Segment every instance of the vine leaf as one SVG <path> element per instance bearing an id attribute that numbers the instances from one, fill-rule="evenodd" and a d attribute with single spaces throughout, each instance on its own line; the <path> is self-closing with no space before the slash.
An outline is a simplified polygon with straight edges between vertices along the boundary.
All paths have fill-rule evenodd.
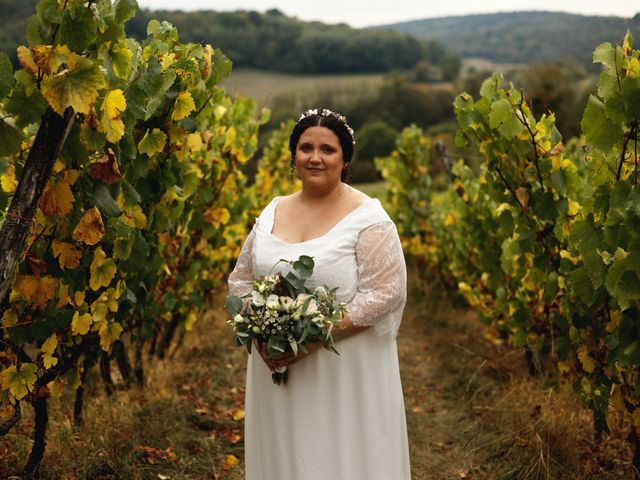
<path id="1" fill-rule="evenodd" d="M 118 142 L 124 134 L 124 123 L 121 119 L 120 113 L 126 111 L 126 100 L 121 89 L 116 89 L 108 92 L 100 109 L 102 113 L 99 126 L 101 131 L 105 133 L 108 141 L 112 143 Z"/>
<path id="2" fill-rule="evenodd" d="M 56 215 L 61 218 L 66 217 L 71 211 L 75 200 L 69 184 L 69 183 L 63 180 L 53 184 L 49 183 L 41 197 L 39 205 L 43 213 L 48 216 L 52 216 Z"/>
<path id="3" fill-rule="evenodd" d="M 91 178 L 101 180 L 108 185 L 118 181 L 121 179 L 121 174 L 119 170 L 119 167 L 116 156 L 112 149 L 108 148 L 106 153 L 98 160 L 91 165 L 90 174 Z M 129 186 L 130 189 L 133 188 Z"/>
<path id="4" fill-rule="evenodd" d="M 81 241 L 89 245 L 94 245 L 100 241 L 104 234 L 105 230 L 101 215 L 97 208 L 93 207 L 86 212 L 85 213 L 78 223 L 73 232 L 73 238 L 76 240 Z"/>
<path id="5" fill-rule="evenodd" d="M 41 351 L 43 355 L 43 361 L 45 368 L 49 369 L 50 368 L 58 363 L 58 358 L 54 357 L 53 355 L 58 345 L 58 337 L 54 332 L 50 337 L 46 339 L 41 348 Z"/>
<path id="6" fill-rule="evenodd" d="M 72 335 L 84 335 L 88 332 L 90 327 L 93 322 L 92 314 L 86 313 L 81 315 L 77 310 L 73 316 L 71 324 Z"/>
<path id="7" fill-rule="evenodd" d="M 615 124 L 607 117 L 604 103 L 592 94 L 591 94 L 581 122 L 581 126 L 588 142 L 601 151 L 607 151 L 611 149 L 622 136 L 620 126 Z"/>
<path id="8" fill-rule="evenodd" d="M 107 257 L 101 246 L 94 251 L 94 256 L 90 268 L 91 275 L 90 278 L 90 286 L 92 290 L 97 290 L 101 287 L 108 287 L 116 273 L 117 269 L 114 260 Z"/>
<path id="9" fill-rule="evenodd" d="M 105 78 L 97 64 L 86 58 L 70 53 L 67 63 L 68 68 L 52 76 L 45 76 L 42 81 L 42 93 L 55 112 L 62 116 L 67 107 L 71 106 L 75 112 L 88 114 L 97 99 L 99 90 L 107 86 Z"/>
<path id="10" fill-rule="evenodd" d="M 13 67 L 9 58 L 4 52 L 0 52 L 0 98 L 5 97 L 12 89 L 15 83 L 15 80 L 13 74 Z"/>
<path id="11" fill-rule="evenodd" d="M 0 119 L 0 156 L 10 156 L 20 151 L 20 148 L 22 140 L 22 133 L 14 126 L 10 124 L 3 119 Z"/>
<path id="12" fill-rule="evenodd" d="M 44 309 L 48 301 L 52 300 L 56 293 L 58 286 L 58 279 L 50 276 L 39 277 L 31 275 L 17 275 L 13 285 L 14 290 L 18 292 L 26 300 L 36 305 L 39 309 Z"/>
<path id="13" fill-rule="evenodd" d="M 36 379 L 37 366 L 32 363 L 25 363 L 20 366 L 20 370 L 14 364 L 2 371 L 0 378 L 2 381 L 2 389 L 8 389 L 13 396 L 18 400 L 22 399 L 27 393 L 33 391 L 34 386 Z"/>
<path id="14" fill-rule="evenodd" d="M 108 351 L 112 343 L 119 338 L 123 330 L 122 326 L 118 323 L 114 322 L 106 322 L 106 321 L 101 324 L 99 331 L 100 341 L 101 346 L 104 351 Z"/>
<path id="15" fill-rule="evenodd" d="M 138 145 L 138 152 L 146 154 L 150 157 L 157 153 L 161 153 L 164 149 L 166 142 L 167 138 L 166 134 L 159 129 L 155 128 L 151 131 L 147 132 L 143 138 Z"/>
<path id="16" fill-rule="evenodd" d="M 80 260 L 82 256 L 82 252 L 76 248 L 73 244 L 54 239 L 52 243 L 52 248 L 54 257 L 59 259 L 60 268 L 64 270 L 68 268 L 73 269 L 77 268 L 80 264 Z"/>
<path id="17" fill-rule="evenodd" d="M 184 91 L 179 93 L 176 99 L 172 115 L 172 120 L 177 121 L 181 120 L 187 117 L 191 112 L 195 110 L 195 104 L 190 92 Z"/>

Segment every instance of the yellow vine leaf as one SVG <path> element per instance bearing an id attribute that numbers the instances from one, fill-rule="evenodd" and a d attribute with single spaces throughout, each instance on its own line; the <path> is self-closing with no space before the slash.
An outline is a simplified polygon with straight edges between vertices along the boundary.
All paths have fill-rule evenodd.
<path id="1" fill-rule="evenodd" d="M 3 191 L 7 193 L 11 193 L 15 192 L 18 183 L 15 177 L 15 169 L 14 165 L 10 165 L 6 173 L 0 176 L 0 184 Z"/>
<path id="2" fill-rule="evenodd" d="M 204 66 L 202 70 L 202 78 L 205 79 L 208 77 L 211 71 L 212 64 L 213 48 L 210 44 L 206 44 L 203 50 L 203 54 Z"/>
<path id="3" fill-rule="evenodd" d="M 217 227 L 221 225 L 225 225 L 229 222 L 230 218 L 230 213 L 226 208 L 222 207 L 218 207 L 216 208 L 210 208 L 204 212 L 203 217 L 206 221 Z"/>
<path id="4" fill-rule="evenodd" d="M 17 47 L 17 57 L 20 64 L 23 70 L 32 75 L 36 75 L 38 71 L 38 67 L 35 63 L 31 50 L 21 45 L 22 46 Z"/>
<path id="5" fill-rule="evenodd" d="M 161 59 L 161 68 L 163 72 L 165 71 L 173 65 L 176 61 L 176 54 L 172 52 L 173 53 L 164 54 Z"/>
<path id="6" fill-rule="evenodd" d="M 27 275 L 17 275 L 13 285 L 14 290 L 18 292 L 26 300 L 34 304 L 40 309 L 44 309 L 48 301 L 54 298 L 58 284 L 58 279 L 49 276 L 39 277 Z"/>
<path id="7" fill-rule="evenodd" d="M 100 118 L 99 129 L 106 134 L 107 140 L 112 143 L 118 142 L 124 134 L 124 124 L 119 115 L 126 110 L 126 100 L 121 89 L 116 89 L 108 92 L 100 109 L 102 113 Z"/>
<path id="8" fill-rule="evenodd" d="M 595 370 L 595 361 L 588 353 L 585 345 L 581 345 L 578 349 L 577 355 L 583 368 L 586 372 L 591 373 Z"/>
<path id="9" fill-rule="evenodd" d="M 147 224 L 147 220 L 146 216 L 139 205 L 134 205 L 132 206 L 123 208 L 124 213 L 120 218 L 123 222 L 132 227 L 136 228 L 141 229 L 145 228 Z"/>
<path id="10" fill-rule="evenodd" d="M 76 182 L 80 175 L 80 171 L 76 169 L 69 169 L 64 172 L 63 181 L 70 185 L 72 185 Z"/>
<path id="11" fill-rule="evenodd" d="M 76 226 L 73 232 L 73 238 L 76 240 L 81 241 L 89 245 L 94 245 L 100 241 L 105 232 L 104 226 L 100 212 L 96 207 L 92 207 L 91 209 L 87 210 Z"/>
<path id="12" fill-rule="evenodd" d="M 69 286 L 64 281 L 60 281 L 59 285 L 58 294 L 58 301 L 55 308 L 62 308 L 66 306 L 69 302 L 70 297 L 69 296 Z"/>
<path id="13" fill-rule="evenodd" d="M 16 313 L 13 309 L 10 308 L 6 310 L 5 311 L 2 318 L 2 325 L 3 327 L 7 327 L 15 325 L 18 323 L 18 317 Z"/>
<path id="14" fill-rule="evenodd" d="M 11 365 L 0 374 L 0 378 L 2 382 L 2 388 L 6 390 L 8 389 L 13 396 L 18 400 L 22 399 L 29 392 L 33 391 L 33 389 L 36 379 L 37 366 L 32 363 L 25 363 L 20 366 L 20 370 L 15 365 Z"/>
<path id="15" fill-rule="evenodd" d="M 119 303 L 118 300 L 121 294 L 114 288 L 107 288 L 98 298 L 92 305 L 92 312 L 94 307 L 93 306 L 100 303 L 105 305 L 109 311 L 113 312 L 117 312 Z"/>
<path id="16" fill-rule="evenodd" d="M 47 388 L 49 389 L 50 395 L 53 398 L 59 398 L 62 396 L 63 388 L 66 382 L 64 382 L 60 379 L 58 378 L 54 380 L 47 383 Z"/>
<path id="17" fill-rule="evenodd" d="M 570 215 L 577 215 L 581 209 L 581 205 L 577 202 L 571 199 L 569 199 L 568 204 L 568 208 L 567 213 Z"/>
<path id="18" fill-rule="evenodd" d="M 190 92 L 184 91 L 179 93 L 176 99 L 172 115 L 172 120 L 177 121 L 181 120 L 187 117 L 191 112 L 195 110 L 195 104 Z"/>
<path id="19" fill-rule="evenodd" d="M 186 145 L 190 152 L 196 152 L 201 150 L 203 144 L 201 135 L 198 133 L 191 133 L 187 135 Z"/>
<path id="20" fill-rule="evenodd" d="M 38 45 L 31 48 L 30 51 L 33 61 L 45 75 L 51 75 L 56 73 L 61 65 L 66 59 L 71 52 L 66 46 L 60 46 L 54 47 L 50 45 Z"/>
<path id="21" fill-rule="evenodd" d="M 453 212 L 449 212 L 445 217 L 444 221 L 444 225 L 447 226 L 455 225 L 457 220 L 455 215 Z"/>
<path id="22" fill-rule="evenodd" d="M 58 336 L 54 333 L 44 342 L 41 348 L 41 351 L 43 355 L 43 360 L 45 368 L 50 368 L 58 363 L 58 359 L 55 357 L 53 355 L 58 345 Z"/>
<path id="23" fill-rule="evenodd" d="M 67 107 L 72 107 L 75 112 L 89 114 L 98 96 L 99 90 L 107 86 L 106 79 L 97 64 L 90 60 L 71 52 L 66 60 L 67 68 L 52 76 L 45 76 L 41 83 L 42 93 L 55 112 L 62 116 Z"/>
<path id="24" fill-rule="evenodd" d="M 90 327 L 93 322 L 93 318 L 91 314 L 87 313 L 81 315 L 77 310 L 73 315 L 71 326 L 71 330 L 73 335 L 84 335 L 88 332 Z"/>
<path id="25" fill-rule="evenodd" d="M 77 307 L 83 304 L 85 299 L 85 291 L 76 291 L 73 296 L 73 304 Z"/>
<path id="26" fill-rule="evenodd" d="M 69 184 L 63 180 L 53 185 L 50 180 L 41 198 L 39 205 L 44 214 L 48 216 L 52 216 L 56 215 L 62 218 L 66 217 L 71 211 L 75 200 Z"/>
<path id="27" fill-rule="evenodd" d="M 97 290 L 102 287 L 107 287 L 111 282 L 116 273 L 116 266 L 114 260 L 109 258 L 108 259 L 101 246 L 94 251 L 94 256 L 90 268 L 91 275 L 89 284 L 92 290 Z"/>
<path id="28" fill-rule="evenodd" d="M 52 247 L 54 258 L 58 258 L 61 269 L 74 269 L 78 267 L 82 256 L 82 252 L 76 248 L 72 243 L 64 242 L 54 239 L 52 243 Z"/>
<path id="29" fill-rule="evenodd" d="M 118 323 L 112 322 L 103 322 L 101 326 L 99 331 L 100 341 L 101 346 L 104 351 L 108 351 L 111 345 L 115 340 L 119 339 L 120 335 L 123 330 L 122 326 Z"/>
<path id="30" fill-rule="evenodd" d="M 93 316 L 95 322 L 100 324 L 107 321 L 108 313 L 109 309 L 107 303 L 97 301 L 91 304 L 91 312 Z"/>

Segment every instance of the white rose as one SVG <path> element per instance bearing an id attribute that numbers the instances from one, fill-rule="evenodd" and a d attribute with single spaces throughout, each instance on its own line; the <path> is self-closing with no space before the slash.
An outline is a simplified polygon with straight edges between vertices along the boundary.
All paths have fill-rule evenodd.
<path id="1" fill-rule="evenodd" d="M 301 307 L 310 296 L 309 294 L 304 293 L 300 293 L 295 300 L 295 307 L 297 308 Z"/>
<path id="2" fill-rule="evenodd" d="M 327 292 L 325 288 L 322 286 L 317 286 L 314 290 L 314 294 L 318 296 L 320 298 L 324 298 L 327 296 Z"/>
<path id="3" fill-rule="evenodd" d="M 271 310 L 279 310 L 281 309 L 278 295 L 272 294 L 267 297 L 266 302 L 266 307 Z"/>
<path id="4" fill-rule="evenodd" d="M 251 292 L 252 296 L 252 303 L 257 306 L 262 306 L 265 304 L 265 300 L 264 296 L 254 290 L 254 291 Z"/>
<path id="5" fill-rule="evenodd" d="M 280 298 L 279 299 L 284 311 L 289 312 L 293 309 L 295 303 L 293 299 L 287 296 L 280 296 Z"/>
<path id="6" fill-rule="evenodd" d="M 306 309 L 304 313 L 306 317 L 307 316 L 312 316 L 318 311 L 318 307 L 317 303 L 315 299 L 311 299 L 308 304 Z"/>

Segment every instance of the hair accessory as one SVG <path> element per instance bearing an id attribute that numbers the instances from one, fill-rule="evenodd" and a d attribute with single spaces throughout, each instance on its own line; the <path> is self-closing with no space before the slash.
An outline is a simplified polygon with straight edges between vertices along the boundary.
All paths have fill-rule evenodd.
<path id="1" fill-rule="evenodd" d="M 332 116 L 342 123 L 350 134 L 352 139 L 352 144 L 356 145 L 355 144 L 354 132 L 352 128 L 347 124 L 346 117 L 336 112 L 334 112 L 325 108 L 320 111 L 317 109 L 310 109 L 306 111 L 302 114 L 298 120 L 298 122 L 310 116 L 314 115 L 318 115 L 326 117 Z"/>

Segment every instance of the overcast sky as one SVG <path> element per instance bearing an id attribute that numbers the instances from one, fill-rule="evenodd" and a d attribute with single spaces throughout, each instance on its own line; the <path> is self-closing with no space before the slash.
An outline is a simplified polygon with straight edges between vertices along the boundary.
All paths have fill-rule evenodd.
<path id="1" fill-rule="evenodd" d="M 239 9 L 263 11 L 273 8 L 278 8 L 286 14 L 305 20 L 318 20 L 328 23 L 344 22 L 356 27 L 375 25 L 431 17 L 526 10 L 539 10 L 562 11 L 590 15 L 599 15 L 631 17 L 640 11 L 640 0 L 463 0 L 431 2 L 427 0 L 323 0 L 318 2 L 301 0 L 184 0 L 180 2 L 173 0 L 138 0 L 139 5 L 144 8 L 156 9 L 187 10 L 205 9 L 216 10 L 234 10 Z"/>

